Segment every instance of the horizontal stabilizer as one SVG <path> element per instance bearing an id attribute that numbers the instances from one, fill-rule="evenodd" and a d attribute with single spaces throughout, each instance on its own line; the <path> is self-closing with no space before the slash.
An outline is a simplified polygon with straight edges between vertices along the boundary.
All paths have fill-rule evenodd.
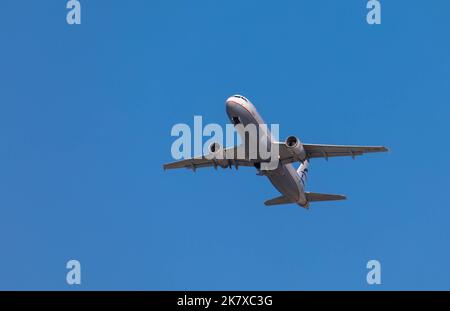
<path id="1" fill-rule="evenodd" d="M 347 198 L 346 197 L 342 195 L 330 194 L 316 193 L 310 192 L 306 192 L 305 194 L 308 202 L 327 201 L 341 200 L 345 200 Z"/>
<path id="2" fill-rule="evenodd" d="M 273 199 L 271 199 L 265 202 L 264 204 L 267 206 L 279 205 L 295 203 L 296 202 L 293 202 L 286 197 L 285 196 L 281 196 Z"/>

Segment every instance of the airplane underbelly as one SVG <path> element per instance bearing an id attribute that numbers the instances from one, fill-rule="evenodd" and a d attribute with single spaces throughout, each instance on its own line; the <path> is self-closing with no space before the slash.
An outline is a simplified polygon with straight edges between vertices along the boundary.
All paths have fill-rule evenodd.
<path id="1" fill-rule="evenodd" d="M 281 167 L 272 173 L 267 176 L 272 184 L 278 191 L 290 199 L 294 202 L 299 202 L 301 199 L 301 194 L 297 180 L 290 174 L 292 174 L 286 166 L 282 165 Z"/>

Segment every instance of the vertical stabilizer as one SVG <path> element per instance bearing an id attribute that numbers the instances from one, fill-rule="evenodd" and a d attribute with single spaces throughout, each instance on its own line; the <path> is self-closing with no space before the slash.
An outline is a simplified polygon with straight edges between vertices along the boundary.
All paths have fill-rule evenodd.
<path id="1" fill-rule="evenodd" d="M 298 174 L 303 185 L 304 187 L 306 183 L 309 170 L 309 162 L 306 158 L 300 166 L 297 171 L 297 175 Z"/>

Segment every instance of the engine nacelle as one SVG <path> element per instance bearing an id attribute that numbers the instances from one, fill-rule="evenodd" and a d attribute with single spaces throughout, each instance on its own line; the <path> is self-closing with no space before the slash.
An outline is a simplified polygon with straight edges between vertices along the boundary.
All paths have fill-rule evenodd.
<path id="1" fill-rule="evenodd" d="M 306 158 L 306 153 L 303 147 L 303 145 L 297 137 L 293 136 L 289 136 L 286 140 L 285 144 L 286 144 L 288 152 L 297 160 L 303 162 Z"/>
<path id="2" fill-rule="evenodd" d="M 216 142 L 214 142 L 210 144 L 208 148 L 210 152 L 210 153 L 215 155 L 220 154 L 221 149 L 222 151 L 222 146 L 218 143 Z"/>
<path id="3" fill-rule="evenodd" d="M 226 156 L 223 148 L 219 143 L 215 142 L 214 142 L 209 145 L 208 149 L 210 153 L 207 156 L 207 158 L 214 161 L 215 165 L 215 166 L 219 166 L 225 168 L 229 166 L 229 162 L 226 158 Z"/>

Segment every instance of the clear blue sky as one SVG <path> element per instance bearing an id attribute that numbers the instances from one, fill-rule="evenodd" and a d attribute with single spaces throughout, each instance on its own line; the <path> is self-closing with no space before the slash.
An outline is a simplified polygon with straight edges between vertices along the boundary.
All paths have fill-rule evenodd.
<path id="1" fill-rule="evenodd" d="M 340 289 L 374 290 L 381 289 L 450 289 L 450 199 L 448 190 L 450 113 L 450 2 L 445 0 L 425 1 L 382 1 L 382 25 L 373 27 L 366 24 L 366 1 L 276 1 L 171 1 L 130 1 L 82 0 L 82 26 L 67 26 L 65 1 L 0 1 L 0 289 L 126 289 L 208 289 L 274 289 L 279 290 Z M 227 123 L 224 100 L 237 92 L 250 98 L 268 123 L 280 123 L 281 136 L 295 135 L 309 143 L 388 145 L 392 152 L 351 159 L 312 160 L 307 188 L 311 191 L 347 194 L 348 201 L 316 204 L 308 211 L 292 206 L 268 209 L 262 203 L 278 194 L 265 177 L 255 176 L 255 169 L 163 172 L 162 164 L 171 160 L 171 126 L 180 122 L 192 124 L 194 115 L 203 115 L 205 122 Z M 65 283 L 67 260 L 78 259 L 82 266 L 82 286 L 72 288 Z M 374 258 L 382 263 L 382 285 L 375 287 L 366 285 L 366 262 Z"/>

